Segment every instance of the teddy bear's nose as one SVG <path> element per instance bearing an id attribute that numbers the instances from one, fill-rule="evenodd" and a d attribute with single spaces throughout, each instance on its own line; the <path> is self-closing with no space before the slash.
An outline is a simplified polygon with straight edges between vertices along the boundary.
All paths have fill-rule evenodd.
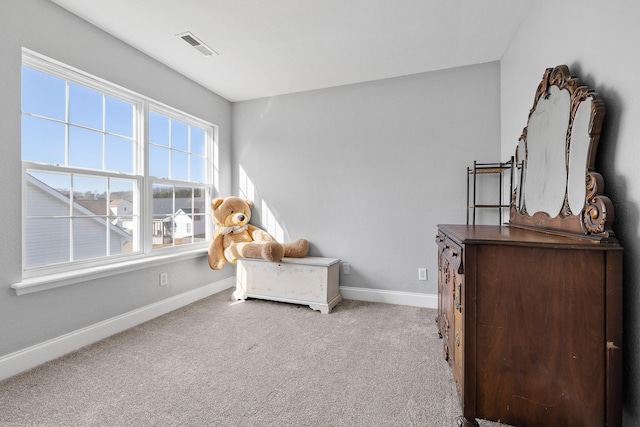
<path id="1" fill-rule="evenodd" d="M 241 215 L 238 215 L 237 219 L 239 220 L 237 221 L 243 221 L 245 220 L 245 216 L 243 214 L 239 214 Z"/>

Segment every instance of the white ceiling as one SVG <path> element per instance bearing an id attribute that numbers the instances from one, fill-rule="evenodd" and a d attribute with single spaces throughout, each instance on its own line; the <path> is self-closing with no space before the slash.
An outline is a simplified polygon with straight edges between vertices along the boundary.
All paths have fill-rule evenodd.
<path id="1" fill-rule="evenodd" d="M 532 0 L 104 0 L 98 1 L 76 0 L 52 0 L 52 1 L 229 100 L 238 101 L 342 85 L 499 60 L 507 47 Z M 220 55 L 206 57 L 175 35 L 189 30 Z"/>

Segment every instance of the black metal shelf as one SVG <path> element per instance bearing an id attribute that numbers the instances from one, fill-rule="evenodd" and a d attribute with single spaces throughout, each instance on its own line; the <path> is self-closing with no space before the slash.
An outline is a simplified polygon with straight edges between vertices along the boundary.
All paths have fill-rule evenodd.
<path id="1" fill-rule="evenodd" d="M 467 167 L 467 224 L 476 224 L 476 209 L 496 209 L 498 212 L 498 226 L 503 222 L 503 209 L 509 208 L 509 204 L 504 202 L 504 188 L 505 172 L 509 172 L 509 198 L 513 191 L 513 177 L 514 159 L 512 156 L 509 161 L 505 162 L 489 163 L 480 163 L 474 161 L 473 167 Z M 499 174 L 499 196 L 496 204 L 477 204 L 477 186 L 478 182 L 477 177 L 480 175 L 487 175 L 490 174 Z M 473 182 L 473 191 L 471 191 L 471 182 Z"/>

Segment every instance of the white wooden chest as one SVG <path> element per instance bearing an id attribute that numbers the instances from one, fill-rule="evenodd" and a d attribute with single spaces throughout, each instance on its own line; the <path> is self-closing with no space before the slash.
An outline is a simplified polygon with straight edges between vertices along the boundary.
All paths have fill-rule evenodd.
<path id="1" fill-rule="evenodd" d="M 339 259 L 318 257 L 306 257 L 304 258 L 284 258 L 279 262 L 269 262 L 264 260 L 244 258 L 237 261 L 236 289 L 232 296 L 236 300 L 244 300 L 248 297 L 306 305 L 327 315 L 342 299 L 339 290 Z"/>

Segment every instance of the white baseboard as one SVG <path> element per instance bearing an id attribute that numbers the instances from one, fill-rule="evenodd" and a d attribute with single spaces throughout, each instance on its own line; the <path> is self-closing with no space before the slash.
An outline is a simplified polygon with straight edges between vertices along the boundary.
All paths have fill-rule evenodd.
<path id="1" fill-rule="evenodd" d="M 413 306 L 426 308 L 437 309 L 438 305 L 438 294 L 430 294 L 403 292 L 354 287 L 350 287 L 340 286 L 340 293 L 344 299 L 395 304 Z"/>
<path id="2" fill-rule="evenodd" d="M 235 277 L 230 277 L 213 283 L 166 299 L 70 333 L 13 353 L 0 358 L 0 380 L 7 378 L 69 353 L 83 347 L 135 326 L 231 287 L 235 287 Z"/>

